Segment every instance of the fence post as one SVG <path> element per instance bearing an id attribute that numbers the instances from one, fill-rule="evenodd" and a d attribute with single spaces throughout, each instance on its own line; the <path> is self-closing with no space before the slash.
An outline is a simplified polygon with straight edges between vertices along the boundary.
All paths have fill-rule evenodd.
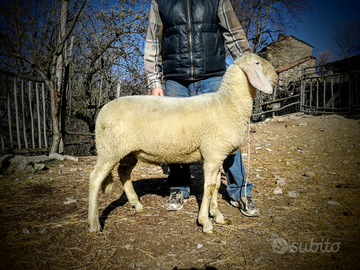
<path id="1" fill-rule="evenodd" d="M 17 80 L 15 76 L 14 79 L 14 96 L 15 112 L 15 116 L 16 132 L 17 136 L 18 148 L 21 149 L 20 133 L 19 129 L 19 114 L 18 109 L 17 92 Z"/>
<path id="2" fill-rule="evenodd" d="M 11 113 L 10 106 L 11 108 L 10 103 L 10 91 L 8 87 L 7 88 L 7 106 L 8 122 L 9 134 L 10 138 L 11 148 L 13 148 L 13 144 L 12 129 Z"/>
<path id="3" fill-rule="evenodd" d="M 32 83 L 30 80 L 29 85 L 29 110 L 30 114 L 31 128 L 32 147 L 34 150 L 35 146 L 35 142 L 34 129 L 34 122 L 33 115 L 32 104 L 31 100 L 32 96 L 31 89 L 32 91 Z"/>
<path id="4" fill-rule="evenodd" d="M 41 148 L 42 143 L 41 138 L 41 129 L 40 108 L 39 94 L 38 83 L 36 83 L 36 95 L 37 111 L 38 127 L 38 133 L 39 147 L 37 148 Z"/>
<path id="5" fill-rule="evenodd" d="M 348 96 L 349 104 L 349 114 L 353 114 L 354 112 L 354 100 L 353 93 L 354 93 L 353 89 L 352 76 L 351 72 L 348 73 L 349 89 L 349 98 Z"/>
<path id="6" fill-rule="evenodd" d="M 121 84 L 121 80 L 118 81 L 117 90 L 117 98 L 121 97 L 120 96 Z"/>
<path id="7" fill-rule="evenodd" d="M 25 111 L 24 94 L 24 81 L 25 80 L 21 79 L 21 94 L 22 112 L 22 120 L 23 132 L 25 147 L 27 150 L 28 146 L 26 130 L 26 126 Z"/>
<path id="8" fill-rule="evenodd" d="M 278 84 L 276 84 L 275 87 L 273 94 L 273 101 L 277 100 L 276 99 L 277 90 Z M 275 115 L 275 111 L 273 111 L 272 116 L 274 119 Z"/>
<path id="9" fill-rule="evenodd" d="M 300 111 L 303 112 L 304 110 L 305 91 L 305 71 L 303 67 L 301 70 L 302 75 L 301 76 L 301 80 L 300 97 Z"/>
<path id="10" fill-rule="evenodd" d="M 46 114 L 45 97 L 44 81 L 42 84 L 42 93 L 43 109 L 43 131 L 45 144 L 45 148 L 48 148 L 47 138 L 46 131 Z"/>

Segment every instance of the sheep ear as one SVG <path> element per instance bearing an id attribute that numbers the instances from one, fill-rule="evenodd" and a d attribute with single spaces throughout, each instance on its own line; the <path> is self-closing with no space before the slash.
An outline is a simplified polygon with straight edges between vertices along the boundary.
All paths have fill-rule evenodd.
<path id="1" fill-rule="evenodd" d="M 270 94 L 274 91 L 270 83 L 263 73 L 260 71 L 255 67 L 254 67 L 252 63 L 243 63 L 245 64 L 240 64 L 239 66 L 246 74 L 251 84 L 256 88 L 268 94 Z"/>

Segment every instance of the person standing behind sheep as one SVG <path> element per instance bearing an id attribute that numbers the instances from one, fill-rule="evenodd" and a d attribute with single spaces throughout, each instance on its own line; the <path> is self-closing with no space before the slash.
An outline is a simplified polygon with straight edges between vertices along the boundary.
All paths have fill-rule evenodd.
<path id="1" fill-rule="evenodd" d="M 152 95 L 159 96 L 188 97 L 217 91 L 226 69 L 226 56 L 224 40 L 234 60 L 243 54 L 251 52 L 246 36 L 236 16 L 229 0 L 153 0 L 151 5 L 148 29 L 145 48 L 144 63 L 148 81 L 148 85 Z M 258 207 L 253 203 L 251 193 L 253 185 L 248 181 L 245 194 L 245 170 L 240 150 L 234 155 L 229 155 L 222 164 L 228 181 L 227 191 L 231 199 L 230 204 L 240 209 L 240 212 L 246 216 L 254 217 L 261 215 Z M 169 211 L 180 210 L 190 194 L 189 184 L 191 176 L 188 164 L 169 164 L 170 170 L 167 182 L 170 187 L 170 196 L 164 207 Z M 162 87 L 165 78 L 165 92 Z"/>

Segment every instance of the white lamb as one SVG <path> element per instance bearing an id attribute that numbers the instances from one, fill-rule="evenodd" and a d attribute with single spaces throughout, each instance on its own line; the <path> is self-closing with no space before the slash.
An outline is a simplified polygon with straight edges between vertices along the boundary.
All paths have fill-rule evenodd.
<path id="1" fill-rule="evenodd" d="M 225 158 L 230 154 L 234 154 L 243 144 L 257 88 L 267 93 L 272 93 L 272 87 L 277 81 L 277 76 L 274 69 L 269 62 L 253 54 L 248 54 L 237 59 L 227 70 L 217 92 L 186 98 L 181 98 L 150 96 L 132 96 L 119 98 L 105 105 L 99 113 L 96 123 L 96 144 L 98 156 L 97 162 L 90 176 L 89 203 L 89 212 L 88 221 L 91 233 L 95 233 L 101 230 L 98 215 L 97 197 L 100 185 L 104 193 L 110 192 L 113 184 L 111 172 L 116 163 L 120 161 L 118 172 L 125 192 L 130 203 L 139 212 L 144 211 L 130 179 L 130 174 L 138 160 L 156 164 L 185 163 L 204 161 L 204 193 L 197 221 L 203 226 L 203 232 L 207 234 L 213 234 L 213 227 L 208 215 L 213 216 L 216 223 L 225 224 L 225 219 L 218 209 L 217 196 L 220 185 L 220 168 Z"/>

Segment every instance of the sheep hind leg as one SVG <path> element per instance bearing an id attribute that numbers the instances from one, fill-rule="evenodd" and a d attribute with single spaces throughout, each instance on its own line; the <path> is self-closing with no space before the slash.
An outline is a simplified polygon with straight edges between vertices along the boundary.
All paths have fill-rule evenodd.
<path id="1" fill-rule="evenodd" d="M 99 156 L 97 163 L 90 175 L 89 194 L 89 200 L 88 219 L 88 223 L 90 227 L 90 233 L 95 234 L 101 230 L 101 227 L 99 222 L 98 207 L 98 197 L 99 189 L 105 179 L 107 179 L 111 171 L 114 167 L 117 161 L 111 162 L 101 162 L 101 158 Z"/>
<path id="2" fill-rule="evenodd" d="M 145 212 L 144 208 L 140 202 L 138 197 L 134 189 L 130 178 L 131 172 L 135 166 L 137 162 L 136 158 L 130 155 L 128 155 L 120 161 L 120 165 L 118 167 L 118 172 L 120 179 L 121 183 L 122 182 L 125 193 L 128 199 L 130 204 L 135 207 L 136 212 Z"/>
<path id="3" fill-rule="evenodd" d="M 221 213 L 218 206 L 218 200 L 217 195 L 218 197 L 218 191 L 220 187 L 221 183 L 221 175 L 220 170 L 217 175 L 216 187 L 215 188 L 211 198 L 210 205 L 210 215 L 214 217 L 215 222 L 218 224 L 226 224 L 226 221 L 224 217 Z"/>
<path id="4" fill-rule="evenodd" d="M 209 211 L 210 201 L 212 197 L 212 196 L 216 189 L 216 185 L 217 177 L 219 169 L 220 166 L 216 166 L 215 164 L 209 164 L 206 162 L 204 162 L 204 190 L 203 197 L 198 217 L 198 221 L 203 227 L 203 231 L 205 234 L 212 235 L 213 233 L 213 226 L 209 218 Z"/>

